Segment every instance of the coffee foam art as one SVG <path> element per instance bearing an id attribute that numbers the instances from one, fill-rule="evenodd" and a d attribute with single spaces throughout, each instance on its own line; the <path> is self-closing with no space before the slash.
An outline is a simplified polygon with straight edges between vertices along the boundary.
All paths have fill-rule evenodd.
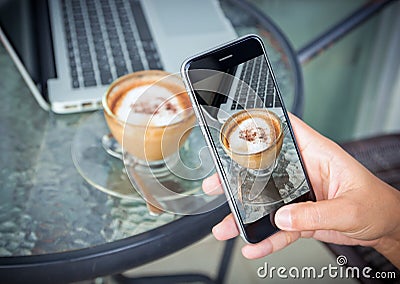
<path id="1" fill-rule="evenodd" d="M 182 105 L 178 97 L 174 96 L 162 101 L 159 106 L 153 114 L 149 122 L 149 126 L 163 126 L 171 124 L 177 123 L 185 118 L 185 109 Z"/>
<path id="2" fill-rule="evenodd" d="M 250 117 L 243 120 L 238 123 L 237 127 L 232 131 L 227 139 L 229 144 L 229 148 L 234 152 L 241 154 L 252 154 L 260 152 L 268 148 L 274 142 L 275 138 L 275 129 L 262 118 L 258 117 Z"/>
<path id="3" fill-rule="evenodd" d="M 142 85 L 127 91 L 120 103 L 116 113 L 118 118 L 128 123 L 155 126 L 164 126 L 184 120 L 184 107 L 180 101 L 179 96 L 175 96 L 171 91 L 165 87 L 156 85 Z"/>

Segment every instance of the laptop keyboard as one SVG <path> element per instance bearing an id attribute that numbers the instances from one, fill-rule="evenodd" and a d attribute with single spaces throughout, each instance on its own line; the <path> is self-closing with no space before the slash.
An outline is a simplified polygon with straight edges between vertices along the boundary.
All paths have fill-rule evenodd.
<path id="1" fill-rule="evenodd" d="M 263 56 L 260 56 L 244 64 L 240 75 L 240 79 L 234 96 L 234 100 L 231 106 L 231 110 L 235 110 L 247 108 L 260 108 L 264 107 L 269 108 L 276 107 L 280 107 L 281 105 L 279 98 L 274 87 L 272 76 L 268 72 L 267 66 L 262 66 L 267 64 Z"/>
<path id="2" fill-rule="evenodd" d="M 95 86 L 108 85 L 117 78 L 125 74 L 146 69 L 163 69 L 158 52 L 145 18 L 140 2 L 136 0 L 127 1 L 121 0 L 63 0 L 62 4 L 66 35 L 69 62 L 73 88 L 91 87 Z"/>

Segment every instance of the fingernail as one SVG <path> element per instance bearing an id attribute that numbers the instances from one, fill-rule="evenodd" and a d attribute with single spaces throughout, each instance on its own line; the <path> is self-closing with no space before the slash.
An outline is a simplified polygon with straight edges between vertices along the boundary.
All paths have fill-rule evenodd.
<path id="1" fill-rule="evenodd" d="M 216 224 L 212 229 L 212 231 L 213 233 L 218 235 L 219 233 L 223 232 L 223 225 L 222 227 L 220 223 L 218 224 Z"/>
<path id="2" fill-rule="evenodd" d="M 290 205 L 288 206 L 282 207 L 282 208 L 278 210 L 275 216 L 275 222 L 276 224 L 280 229 L 287 230 L 292 228 L 292 223 L 290 211 Z"/>
<path id="3" fill-rule="evenodd" d="M 263 242 L 262 244 L 258 244 L 254 245 L 249 244 L 243 247 L 241 251 L 242 251 L 243 256 L 247 258 L 248 259 L 255 259 L 263 257 L 268 255 L 272 253 L 273 252 L 273 248 L 272 243 L 268 241 L 269 242 Z"/>
<path id="4" fill-rule="evenodd" d="M 219 224 L 215 225 L 212 229 L 212 233 L 217 240 L 224 240 L 220 237 L 221 233 L 221 227 L 220 229 Z"/>
<path id="5" fill-rule="evenodd" d="M 218 234 L 219 228 L 217 227 L 218 225 L 219 224 L 215 225 L 212 229 L 212 233 L 215 234 L 213 235 Z"/>

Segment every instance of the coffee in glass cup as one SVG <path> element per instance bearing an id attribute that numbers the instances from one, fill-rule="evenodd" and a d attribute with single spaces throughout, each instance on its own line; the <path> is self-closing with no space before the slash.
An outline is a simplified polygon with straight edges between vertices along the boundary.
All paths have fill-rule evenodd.
<path id="1" fill-rule="evenodd" d="M 103 103 L 105 118 L 112 134 L 122 147 L 124 151 L 134 158 L 138 163 L 145 167 L 163 168 L 167 163 L 177 158 L 178 151 L 188 137 L 195 123 L 195 117 L 184 85 L 180 77 L 163 71 L 153 70 L 148 70 L 129 74 L 118 79 L 111 85 L 103 98 Z"/>
<path id="2" fill-rule="evenodd" d="M 220 141 L 225 152 L 239 165 L 245 170 L 240 172 L 240 177 L 245 173 L 249 178 L 254 180 L 253 187 L 250 192 L 249 200 L 255 199 L 263 190 L 277 164 L 278 157 L 282 148 L 283 140 L 283 127 L 282 122 L 276 114 L 266 109 L 258 108 L 241 110 L 228 118 L 221 128 L 220 137 Z"/>

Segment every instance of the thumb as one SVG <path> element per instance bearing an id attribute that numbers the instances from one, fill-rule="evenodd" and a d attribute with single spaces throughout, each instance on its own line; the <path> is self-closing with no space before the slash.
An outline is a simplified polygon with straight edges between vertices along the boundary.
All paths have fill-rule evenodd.
<path id="1" fill-rule="evenodd" d="M 341 198 L 335 198 L 337 199 L 326 200 L 315 202 L 309 202 L 292 204 L 282 207 L 276 212 L 275 219 L 275 223 L 280 229 L 288 231 L 301 231 L 324 230 L 332 230 L 343 231 L 350 228 L 353 222 L 351 222 L 352 219 L 349 215 L 352 210 L 345 206 L 345 200 Z"/>

